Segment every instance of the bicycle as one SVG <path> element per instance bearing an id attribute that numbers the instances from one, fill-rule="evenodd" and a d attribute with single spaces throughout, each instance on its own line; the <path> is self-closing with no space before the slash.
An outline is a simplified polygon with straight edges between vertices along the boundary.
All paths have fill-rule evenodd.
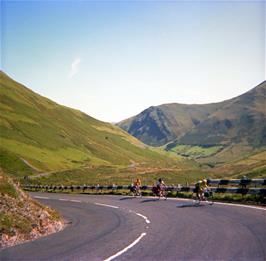
<path id="1" fill-rule="evenodd" d="M 142 197 L 142 194 L 139 187 L 135 186 L 131 186 L 130 188 L 130 192 L 133 197 L 138 197 L 136 196 Z"/>
<path id="2" fill-rule="evenodd" d="M 205 202 L 209 205 L 213 205 L 214 204 L 213 197 L 213 191 L 212 193 L 211 189 L 205 189 L 199 198 L 197 195 L 196 198 L 194 196 L 194 201 L 196 206 L 200 205 L 201 202 Z"/>
<path id="3" fill-rule="evenodd" d="M 152 193 L 160 199 L 160 198 L 164 198 L 166 201 L 167 197 L 167 192 L 165 188 L 166 187 L 163 187 L 159 188 L 158 186 L 154 186 L 153 188 L 152 186 Z"/>

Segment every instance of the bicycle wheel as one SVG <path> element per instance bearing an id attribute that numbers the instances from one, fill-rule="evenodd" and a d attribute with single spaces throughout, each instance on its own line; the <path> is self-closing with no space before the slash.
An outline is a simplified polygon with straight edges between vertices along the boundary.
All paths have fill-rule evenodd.
<path id="1" fill-rule="evenodd" d="M 129 192 L 132 197 L 136 197 L 136 189 L 133 188 L 133 186 L 130 190 L 130 192 Z"/>
<path id="2" fill-rule="evenodd" d="M 210 204 L 208 205 L 213 205 L 214 203 L 213 198 L 213 194 L 211 191 L 206 199 L 206 203 Z"/>
<path id="3" fill-rule="evenodd" d="M 166 190 L 163 191 L 163 196 L 166 201 L 167 198 L 167 194 L 168 194 Z"/>

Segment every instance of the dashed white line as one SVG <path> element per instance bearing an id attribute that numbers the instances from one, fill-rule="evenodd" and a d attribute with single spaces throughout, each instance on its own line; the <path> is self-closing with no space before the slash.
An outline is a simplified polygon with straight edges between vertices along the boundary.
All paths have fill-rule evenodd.
<path id="1" fill-rule="evenodd" d="M 266 208 L 254 206 L 230 203 L 216 202 L 215 200 L 214 204 L 217 205 L 223 205 L 227 206 L 248 208 L 260 210 L 266 211 Z M 168 200 L 181 201 L 191 201 L 191 199 L 179 198 L 168 198 Z M 105 204 L 97 203 L 93 203 L 97 205 L 105 206 L 113 208 L 118 208 L 120 207 Z M 77 200 L 57 199 L 61 201 L 69 201 L 81 203 L 81 201 Z M 49 197 L 39 196 L 34 196 L 34 198 L 39 199 L 50 199 Z M 146 198 L 156 198 L 154 197 L 149 197 L 149 196 Z M 129 212 L 134 212 L 130 210 Z"/>
<path id="2" fill-rule="evenodd" d="M 120 251 L 113 255 L 105 259 L 104 261 L 110 261 L 121 255 L 137 244 L 146 234 L 147 233 L 142 233 L 136 240 L 126 247 Z M 108 207 L 117 209 L 120 207 L 116 206 L 105 204 L 95 202 L 94 204 L 96 205 Z M 139 213 L 129 210 L 129 212 L 133 212 L 137 215 L 140 216 L 145 219 L 146 223 L 150 223 L 150 222 L 147 217 Z M 81 203 L 81 201 L 77 200 L 68 200 L 63 198 L 59 198 L 58 200 L 63 201 L 68 201 Z M 35 196 L 35 198 L 48 199 L 50 198 L 46 197 Z M 146 228 L 148 228 L 147 226 Z"/>
<path id="3" fill-rule="evenodd" d="M 71 200 L 69 201 L 74 202 L 81 203 L 81 201 L 79 200 Z"/>
<path id="4" fill-rule="evenodd" d="M 49 197 L 35 196 L 34 197 L 34 198 L 43 199 L 49 199 Z"/>
<path id="5" fill-rule="evenodd" d="M 104 260 L 105 261 L 110 261 L 121 255 L 127 251 L 139 242 L 146 234 L 147 233 L 142 233 L 137 239 L 128 246 L 122 250 L 111 256 Z"/>
<path id="6" fill-rule="evenodd" d="M 95 202 L 94 204 L 96 205 L 109 207 L 112 208 L 118 209 L 120 207 L 117 206 L 109 205 Z"/>
<path id="7" fill-rule="evenodd" d="M 143 218 L 145 219 L 143 220 L 147 221 L 145 222 L 149 224 L 150 223 L 149 219 L 145 216 L 139 213 L 135 212 L 136 214 L 137 215 Z"/>

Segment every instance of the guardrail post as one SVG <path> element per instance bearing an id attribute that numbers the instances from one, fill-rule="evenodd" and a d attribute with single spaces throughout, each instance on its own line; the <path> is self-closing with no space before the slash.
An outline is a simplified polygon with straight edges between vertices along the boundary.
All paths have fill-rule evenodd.
<path id="1" fill-rule="evenodd" d="M 241 192 L 242 196 L 242 201 L 243 199 L 245 194 L 244 191 L 245 191 L 247 186 L 247 182 L 248 180 L 246 176 L 243 176 L 241 180 L 240 179 L 240 183 L 242 190 L 242 194 Z"/>
<path id="2" fill-rule="evenodd" d="M 87 185 L 84 184 L 83 187 L 82 191 L 83 189 L 83 194 L 87 188 Z"/>

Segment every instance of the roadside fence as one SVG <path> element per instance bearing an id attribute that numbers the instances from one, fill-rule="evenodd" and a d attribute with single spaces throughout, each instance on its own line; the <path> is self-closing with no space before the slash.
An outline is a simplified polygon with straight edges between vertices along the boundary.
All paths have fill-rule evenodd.
<path id="1" fill-rule="evenodd" d="M 211 192 L 220 193 L 225 193 L 246 195 L 247 194 L 260 195 L 266 197 L 266 188 L 263 186 L 266 186 L 266 179 L 233 179 L 229 180 L 223 179 L 208 179 L 207 181 L 210 186 Z M 60 191 L 71 190 L 72 192 L 77 190 L 84 192 L 91 190 L 91 191 L 95 191 L 114 190 L 112 191 L 121 190 L 130 190 L 133 185 L 110 185 L 106 186 L 98 185 L 92 186 L 84 184 L 85 185 L 72 185 L 68 186 L 60 185 L 35 185 L 29 184 L 21 186 L 25 189 L 30 190 L 37 190 L 54 191 L 58 190 Z M 167 186 L 166 189 L 167 191 L 180 192 L 195 192 L 195 186 L 183 186 L 179 184 L 176 186 Z M 142 191 L 151 191 L 153 186 L 144 185 L 140 187 Z M 257 187 L 248 187 L 251 185 L 255 185 Z M 237 186 L 239 187 L 231 187 L 231 185 Z M 213 187 L 212 185 L 216 185 L 218 187 Z"/>

